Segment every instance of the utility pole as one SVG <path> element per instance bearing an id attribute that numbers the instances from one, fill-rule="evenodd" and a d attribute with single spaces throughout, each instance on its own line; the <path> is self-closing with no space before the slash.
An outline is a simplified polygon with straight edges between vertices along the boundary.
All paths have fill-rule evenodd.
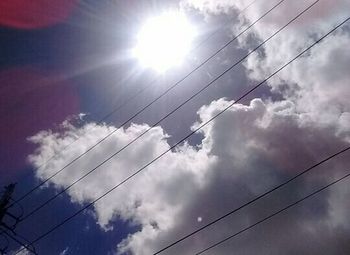
<path id="1" fill-rule="evenodd" d="M 34 254 L 37 254 L 34 247 L 31 245 L 27 245 L 16 237 L 17 236 L 27 241 L 24 237 L 22 237 L 15 232 L 15 229 L 18 222 L 20 222 L 20 217 L 17 217 L 13 214 L 8 211 L 9 207 L 8 206 L 12 198 L 16 185 L 16 183 L 12 183 L 7 186 L 5 186 L 4 191 L 0 199 L 0 231 L 1 229 L 0 235 L 4 237 L 7 243 L 4 247 L 0 247 L 0 253 L 1 255 L 6 254 L 6 251 L 8 247 L 8 238 L 9 238 L 26 249 Z M 13 220 L 16 222 L 11 226 L 10 226 L 4 222 L 5 216 L 7 216 Z M 12 235 L 6 231 L 7 230 L 9 230 L 12 234 Z"/>
<path id="2" fill-rule="evenodd" d="M 12 195 L 15 189 L 16 183 L 5 186 L 5 190 L 1 198 L 0 203 L 0 224 L 3 225 L 3 219 L 7 212 L 7 206 L 9 203 L 12 197 Z"/>
<path id="3" fill-rule="evenodd" d="M 7 205 L 8 205 L 10 201 L 15 188 L 15 185 L 17 184 L 11 184 L 7 186 L 6 186 L 2 196 L 0 200 L 0 226 L 8 226 L 4 223 L 3 222 L 3 218 L 5 217 L 7 210 Z M 0 254 L 6 254 L 6 251 L 8 247 L 9 242 L 6 236 L 3 236 L 4 240 L 6 241 L 6 245 L 0 248 Z M 3 230 L 1 231 L 1 235 L 5 234 L 6 232 L 7 231 Z"/>

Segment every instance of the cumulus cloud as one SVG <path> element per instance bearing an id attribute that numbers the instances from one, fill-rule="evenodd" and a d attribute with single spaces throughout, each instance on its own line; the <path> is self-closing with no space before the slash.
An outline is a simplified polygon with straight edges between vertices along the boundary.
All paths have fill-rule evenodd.
<path id="1" fill-rule="evenodd" d="M 293 176 L 300 171 L 349 144 L 350 138 L 349 72 L 350 54 L 346 49 L 350 42 L 349 29 L 345 27 L 331 36 L 268 83 L 272 91 L 280 95 L 280 101 L 254 99 L 247 105 L 238 104 L 201 130 L 203 139 L 197 147 L 185 143 L 170 152 L 150 166 L 143 172 L 94 205 L 93 211 L 98 224 L 106 231 L 115 226 L 114 222 L 118 218 L 139 226 L 139 231 L 132 233 L 116 246 L 116 253 L 150 254 L 176 239 L 272 187 Z M 310 201 L 216 249 L 215 254 L 253 254 L 349 254 L 350 248 L 348 241 L 350 226 L 347 219 L 350 190 L 346 183 L 323 193 Z M 245 63 L 246 71 L 251 80 L 261 80 L 297 54 L 314 40 L 344 18 L 350 7 L 350 0 L 321 0 L 308 14 L 264 46 L 262 50 L 251 56 Z M 166 254 L 190 254 L 258 220 L 273 211 L 323 185 L 346 171 L 349 164 L 349 152 L 317 169 L 271 197 L 267 198 L 219 224 L 178 245 Z M 157 127 L 68 191 L 72 202 L 81 204 L 90 202 L 169 148 L 169 136 L 162 127 Z M 47 161 L 53 154 L 63 151 L 46 165 L 35 172 L 37 179 L 44 180 L 112 131 L 115 127 L 108 125 L 87 124 L 78 128 L 66 122 L 64 132 L 43 131 L 29 139 L 39 147 L 28 159 L 36 168 Z M 150 127 L 146 124 L 132 124 L 119 130 L 109 139 L 50 181 L 49 185 L 59 189 L 66 187 L 89 170 Z M 256 25 L 249 35 L 240 39 L 240 47 L 249 50 L 270 35 L 313 1 L 285 1 L 282 6 Z M 184 0 L 183 5 L 209 15 L 230 14 L 239 12 L 247 5 L 247 1 L 209 0 Z M 231 103 L 224 98 L 202 107 L 198 112 L 198 120 L 191 128 L 196 128 Z M 260 1 L 250 7 L 241 18 L 241 24 L 247 24 L 259 17 L 277 2 Z M 80 137 L 74 145 L 66 148 L 76 137 Z M 232 31 L 237 31 L 237 26 L 233 25 Z"/>
<path id="2" fill-rule="evenodd" d="M 303 113 L 307 113 L 322 125 L 337 125 L 342 133 L 350 131 L 343 124 L 350 112 L 349 97 L 349 82 L 350 78 L 348 68 L 350 61 L 350 56 L 347 46 L 350 42 L 349 23 L 332 35 L 321 44 L 313 49 L 305 56 L 282 72 L 268 83 L 274 92 L 279 93 L 285 98 L 294 102 L 298 111 Z M 278 36 L 263 46 L 262 50 L 252 55 L 245 64 L 249 78 L 256 80 L 261 80 L 274 71 L 309 45 L 316 39 L 342 21 L 347 17 L 350 6 L 350 0 L 321 0 L 314 7 Z M 250 30 L 250 36 L 240 38 L 241 47 L 247 49 L 255 47 L 259 41 L 263 40 L 289 21 L 294 16 L 314 1 L 286 1 Z M 187 5 L 206 13 L 218 14 L 218 10 L 224 9 L 220 12 L 225 14 L 229 9 L 242 10 L 244 1 L 222 1 L 210 0 L 204 1 L 186 0 Z M 278 1 L 269 2 L 263 1 L 257 1 L 240 16 L 243 23 L 252 23 Z M 232 30 L 239 30 L 237 23 Z"/>
<path id="3" fill-rule="evenodd" d="M 116 218 L 129 221 L 140 226 L 140 230 L 131 234 L 118 245 L 118 254 L 129 252 L 133 254 L 150 254 L 173 240 L 237 206 L 277 184 L 325 156 L 345 146 L 347 142 L 332 129 L 314 125 L 313 120 L 297 113 L 294 103 L 288 101 L 273 103 L 255 99 L 248 105 L 237 105 L 202 130 L 204 138 L 200 146 L 195 147 L 186 143 L 169 153 L 160 160 L 148 167 L 146 171 L 121 187 L 94 206 L 95 219 L 105 231 L 112 227 Z M 313 207 L 306 206 L 288 214 L 288 220 L 279 217 L 273 224 L 267 225 L 242 238 L 239 243 L 233 242 L 216 250 L 216 254 L 226 254 L 234 248 L 237 254 L 254 254 L 262 248 L 268 254 L 289 254 L 304 253 L 311 243 L 315 255 L 326 247 L 317 247 L 317 242 L 326 242 L 328 246 L 327 251 L 336 251 L 339 244 L 335 245 L 338 237 L 349 234 L 346 218 L 342 218 L 342 203 L 331 198 L 341 199 L 331 192 L 327 192 L 312 202 Z M 144 165 L 170 146 L 167 141 L 168 136 L 161 127 L 157 127 L 137 143 L 130 147 L 69 191 L 72 202 L 79 203 L 89 202 L 119 182 L 128 175 Z M 297 182 L 288 189 L 282 190 L 279 194 L 239 213 L 236 218 L 231 218 L 210 231 L 205 231 L 192 239 L 190 245 L 186 241 L 168 254 L 190 254 L 214 241 L 259 219 L 271 210 L 279 207 L 295 199 L 344 171 L 349 160 L 345 156 L 319 169 L 317 173 Z M 41 132 L 30 139 L 39 146 L 36 152 L 29 157 L 34 166 L 42 165 L 53 153 L 60 151 L 77 136 L 81 137 L 74 146 L 70 146 L 36 173 L 38 179 L 44 179 L 109 132 L 113 126 L 88 124 L 79 128 L 67 124 L 65 133 Z M 50 182 L 57 188 L 65 187 L 126 143 L 149 127 L 145 124 L 133 124 L 129 127 L 119 130 L 113 137 Z M 198 112 L 199 119 L 194 128 L 207 120 L 232 102 L 222 99 L 201 108 Z M 349 191 L 346 186 L 342 192 L 344 201 Z M 310 244 L 302 244 L 306 237 L 310 240 Z M 286 234 L 295 238 L 280 238 Z M 321 235 L 315 236 L 313 231 L 318 231 Z"/>

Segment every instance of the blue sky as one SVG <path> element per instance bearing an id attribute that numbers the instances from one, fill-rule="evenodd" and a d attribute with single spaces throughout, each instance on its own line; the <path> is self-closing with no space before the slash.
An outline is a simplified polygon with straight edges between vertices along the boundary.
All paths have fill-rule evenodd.
<path id="1" fill-rule="evenodd" d="M 0 111 L 3 118 L 0 128 L 1 186 L 17 181 L 14 198 L 18 198 L 60 169 L 118 127 L 152 100 L 195 68 L 237 34 L 271 9 L 279 1 L 258 0 L 246 10 L 247 2 L 242 0 L 118 1 L 63 0 L 60 4 L 39 0 L 29 3 L 20 0 L 3 2 L 0 7 L 7 11 L 0 15 L 0 82 Z M 349 64 L 350 56 L 346 49 L 350 41 L 349 24 L 346 23 L 322 42 L 230 109 L 142 172 L 84 212 L 35 244 L 38 254 L 151 254 L 175 240 L 341 149 L 350 144 Z M 155 127 L 145 135 L 39 211 L 18 225 L 16 231 L 32 241 L 156 157 L 235 100 L 350 15 L 350 0 L 320 0 L 307 12 L 203 92 Z M 197 91 L 234 64 L 313 2 L 285 0 L 267 15 L 205 65 L 182 82 L 173 90 L 117 131 L 111 137 L 20 202 L 27 214 L 52 197 L 147 129 Z M 343 183 L 302 205 L 213 250 L 211 254 L 299 254 L 349 254 L 348 238 L 350 229 L 346 216 L 350 209 L 347 200 L 350 190 L 347 183 Z M 170 249 L 163 254 L 191 254 L 301 197 L 349 170 L 349 152 L 328 162 L 294 183 Z M 156 17 L 169 10 L 181 10 L 197 32 L 193 45 L 204 43 L 186 55 L 186 60 L 162 73 L 145 66 L 131 53 L 137 42 L 137 35 L 149 17 Z M 103 117 L 136 93 L 146 85 L 146 90 L 101 123 Z M 11 242 L 10 255 L 21 247 Z M 14 206 L 13 213 L 19 212 Z"/>

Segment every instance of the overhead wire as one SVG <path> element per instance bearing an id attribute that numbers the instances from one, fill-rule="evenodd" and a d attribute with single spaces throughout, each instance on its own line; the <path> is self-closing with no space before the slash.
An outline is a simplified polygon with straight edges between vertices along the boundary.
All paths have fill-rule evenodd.
<path id="1" fill-rule="evenodd" d="M 0 233 L 0 237 L 2 237 L 5 242 L 3 243 L 1 243 L 0 250 L 0 254 L 2 255 L 6 254 L 6 252 L 10 244 L 9 239 L 5 236 L 4 231 L 1 231 Z"/>
<path id="2" fill-rule="evenodd" d="M 224 49 L 238 38 L 238 35 L 230 40 L 207 58 L 203 62 L 166 90 L 147 104 L 133 115 L 112 131 L 88 149 L 72 160 L 60 169 L 38 184 L 17 199 L 11 204 L 7 208 L 11 207 L 15 204 L 20 202 L 49 181 L 70 166 L 75 162 L 84 156 L 103 142 L 124 126 L 134 119 L 156 102 L 171 91 L 195 72 L 202 67 L 217 55 Z M 115 108 L 96 122 L 96 125 L 100 124 L 120 110 L 133 100 L 137 98 L 140 94 L 149 89 L 149 85 L 153 84 L 160 77 L 157 77 L 133 95 L 126 100 L 120 105 Z M 61 150 L 53 155 L 36 169 L 40 169 L 48 164 L 52 160 L 59 155 L 63 151 L 72 145 L 79 140 L 82 136 L 78 136 L 75 140 L 68 144 Z M 238 15 L 240 15 L 259 0 L 254 0 L 248 4 Z M 216 32 L 214 32 L 202 42 L 195 47 L 194 50 L 201 46 L 205 42 L 209 40 Z M 246 28 L 246 31 L 252 27 L 257 21 Z M 243 34 L 245 31 L 240 33 Z M 284 0 L 280 1 L 283 2 Z"/>
<path id="3" fill-rule="evenodd" d="M 261 47 L 275 36 L 303 14 L 308 10 L 315 4 L 321 0 L 317 0 L 311 5 L 306 9 L 300 13 L 285 25 L 274 33 L 255 48 L 249 52 L 244 56 L 237 61 L 222 73 L 214 79 L 176 107 L 164 116 L 159 120 L 153 124 L 147 129 L 136 137 L 110 156 L 108 157 L 96 166 L 60 191 L 24 216 L 21 221 L 23 221 L 27 219 L 33 215 L 38 211 L 45 206 L 85 178 L 95 171 L 97 169 L 109 161 L 138 140 L 145 135 L 151 130 L 177 111 L 201 93 L 208 88 L 215 82 L 223 76 L 241 63 L 246 59 L 253 53 L 255 52 Z M 256 20 L 256 22 L 273 10 L 286 0 L 281 0 L 262 16 Z M 245 29 L 234 38 L 236 38 L 243 33 L 247 29 Z"/>
<path id="4" fill-rule="evenodd" d="M 33 240 L 30 244 L 34 244 L 36 243 L 53 232 L 57 229 L 65 224 L 78 215 L 86 210 L 109 194 L 129 180 L 138 174 L 150 165 L 172 150 L 181 143 L 218 117 L 220 116 L 235 104 L 243 98 L 269 80 L 274 76 L 292 63 L 332 33 L 340 27 L 350 20 L 350 18 L 348 18 L 342 22 L 332 29 L 327 33 L 313 43 L 296 56 L 279 68 L 265 79 L 239 98 L 238 100 L 230 104 L 207 121 L 203 123 L 198 127 L 174 145 L 169 149 L 165 151 L 148 163 L 128 177 L 121 182 L 80 209 L 59 223 L 54 226 L 44 233 Z M 316 2 L 312 3 L 315 4 Z"/>
<path id="5" fill-rule="evenodd" d="M 306 200 L 331 187 L 341 182 L 350 177 L 350 172 L 342 177 L 335 180 L 325 186 L 322 187 L 302 198 L 287 206 L 286 206 L 279 210 L 260 220 L 229 236 L 198 252 L 194 255 L 199 255 L 204 253 L 216 247 L 249 230 L 264 222 L 265 222 L 274 217 L 301 203 Z"/>
<path id="6" fill-rule="evenodd" d="M 34 249 L 27 247 L 30 245 L 25 244 L 17 238 L 8 233 L 6 230 L 2 229 L 2 233 L 15 242 L 23 247 L 23 249 L 25 249 L 29 252 L 33 253 L 33 254 L 37 255 L 36 251 Z M 21 237 L 22 239 L 24 238 L 22 237 Z M 16 235 L 18 235 L 17 233 Z"/>
<path id="7" fill-rule="evenodd" d="M 192 236 L 213 225 L 234 214 L 235 213 L 248 206 L 278 190 L 304 175 L 312 170 L 334 158 L 350 150 L 350 146 L 349 146 L 327 157 L 308 168 L 304 170 L 298 174 L 292 177 L 280 184 L 259 195 L 245 203 L 236 208 L 235 208 L 221 216 L 213 220 L 199 228 L 184 236 L 171 243 L 163 248 L 152 254 L 155 255 L 159 254 L 167 250 Z"/>

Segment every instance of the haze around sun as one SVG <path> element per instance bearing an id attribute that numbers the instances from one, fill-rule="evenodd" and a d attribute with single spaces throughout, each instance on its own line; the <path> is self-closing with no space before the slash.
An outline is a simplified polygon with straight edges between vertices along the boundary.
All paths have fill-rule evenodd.
<path id="1" fill-rule="evenodd" d="M 138 59 L 142 66 L 147 68 L 151 68 L 159 72 L 163 72 L 172 67 L 181 65 L 189 52 L 196 32 L 193 25 L 191 24 L 183 13 L 175 11 L 169 11 L 161 14 L 161 15 L 149 18 L 142 27 L 137 37 L 137 44 L 133 52 L 134 56 Z"/>

